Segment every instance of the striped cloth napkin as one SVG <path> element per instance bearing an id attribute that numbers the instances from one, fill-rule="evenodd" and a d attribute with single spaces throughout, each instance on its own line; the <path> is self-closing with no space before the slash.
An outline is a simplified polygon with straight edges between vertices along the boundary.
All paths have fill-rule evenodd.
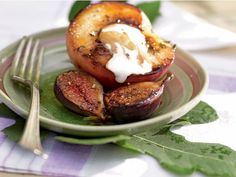
<path id="1" fill-rule="evenodd" d="M 235 122 L 236 111 L 233 105 L 236 98 L 236 34 L 209 24 L 198 18 L 173 6 L 171 3 L 163 3 L 162 9 L 162 16 L 155 24 L 155 31 L 160 35 L 170 39 L 191 52 L 208 71 L 210 76 L 210 83 L 209 88 L 204 100 L 216 108 L 220 118 L 216 121 L 208 124 L 187 126 L 173 131 L 185 136 L 189 141 L 211 142 L 220 143 L 231 147 L 236 151 L 236 143 L 233 136 L 236 132 L 236 120 Z M 89 177 L 143 177 L 147 176 L 152 177 L 160 176 L 165 177 L 177 176 L 164 170 L 160 166 L 156 160 L 149 156 L 136 153 L 111 144 L 95 146 L 76 145 L 66 144 L 53 140 L 53 133 L 49 134 L 42 143 L 49 157 L 46 161 L 21 148 L 16 143 L 9 140 L 1 131 L 6 127 L 13 125 L 14 121 L 6 117 L 2 117 L 0 112 L 0 171 L 22 173 L 28 173 L 51 176 L 64 176 L 68 177 L 72 176 Z M 0 48 L 12 41 L 17 39 L 27 32 L 39 29 L 58 26 L 66 24 L 66 10 L 70 6 L 70 2 L 53 2 L 49 8 L 46 8 L 45 2 L 33 1 L 35 2 L 27 2 L 28 11 L 35 9 L 45 10 L 41 17 L 45 20 L 38 21 L 36 26 L 29 31 L 20 25 L 18 30 L 16 25 L 13 29 L 19 33 L 12 35 L 14 31 L 9 31 L 13 27 L 6 21 L 1 21 L 0 28 L 0 35 L 1 39 L 5 39 L 5 43 L 1 43 Z M 19 19 L 22 23 L 21 18 L 30 22 L 34 21 L 30 15 L 22 17 L 19 12 L 19 16 L 14 16 L 15 20 Z M 0 2 L 0 16 L 3 16 L 4 9 L 7 7 L 7 2 Z M 192 177 L 202 176 L 201 174 L 195 173 Z M 16 13 L 23 9 L 20 8 L 16 9 Z M 202 31 L 204 32 L 209 35 L 202 35 Z M 176 20 L 176 14 L 178 14 L 178 18 Z M 192 41 L 196 42 L 193 46 Z M 56 20 L 52 17 L 59 18 Z M 173 23 L 171 19 L 175 19 Z M 182 30 L 184 25 L 184 33 Z M 10 26 L 11 28 L 5 28 Z"/>

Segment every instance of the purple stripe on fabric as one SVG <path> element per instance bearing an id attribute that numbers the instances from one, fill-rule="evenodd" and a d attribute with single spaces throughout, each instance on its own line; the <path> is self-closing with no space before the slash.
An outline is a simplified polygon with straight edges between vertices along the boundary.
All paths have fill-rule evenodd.
<path id="1" fill-rule="evenodd" d="M 77 176 L 77 175 L 82 168 L 86 162 L 88 158 L 91 151 L 92 146 L 78 145 L 69 144 L 56 141 L 52 148 L 50 154 L 49 152 L 49 157 L 42 167 L 42 173 L 45 175 L 67 176 Z"/>
<path id="2" fill-rule="evenodd" d="M 55 138 L 54 140 L 55 134 L 53 133 L 49 133 L 51 134 L 48 134 L 46 139 L 43 140 L 42 144 L 46 154 L 47 154 L 51 151 L 51 147 L 53 147 L 54 142 L 55 144 Z M 38 165 L 43 166 L 40 164 L 44 164 L 46 161 L 44 159 L 37 157 L 39 156 L 34 156 L 34 157 L 29 164 L 27 169 L 29 170 L 27 171 L 34 173 L 35 171 L 35 164 L 37 164 L 37 167 L 36 166 L 37 170 L 39 166 Z M 40 167 L 40 174 L 42 174 L 41 169 Z"/>
<path id="3" fill-rule="evenodd" d="M 17 144 L 18 143 L 14 143 L 10 149 L 8 153 L 2 161 L 2 166 L 5 167 L 5 164 L 7 160 L 8 160 L 10 156 Z"/>
<path id="4" fill-rule="evenodd" d="M 10 126 L 14 124 L 15 122 L 15 120 L 4 118 L 0 117 L 0 131 L 4 130 L 5 128 Z M 0 132 L 0 145 L 3 143 L 6 138 L 6 137 L 3 132 Z"/>
<path id="5" fill-rule="evenodd" d="M 1 131 L 0 133 L 0 145 L 3 143 L 6 138 L 6 137 Z"/>
<path id="6" fill-rule="evenodd" d="M 4 118 L 0 117 L 0 131 L 1 131 L 7 127 L 8 127 L 14 124 L 15 122 L 15 120 Z"/>
<path id="7" fill-rule="evenodd" d="M 214 75 L 210 74 L 209 81 L 209 88 L 215 90 L 223 91 L 228 92 L 236 92 L 236 77 L 225 76 L 219 75 Z"/>

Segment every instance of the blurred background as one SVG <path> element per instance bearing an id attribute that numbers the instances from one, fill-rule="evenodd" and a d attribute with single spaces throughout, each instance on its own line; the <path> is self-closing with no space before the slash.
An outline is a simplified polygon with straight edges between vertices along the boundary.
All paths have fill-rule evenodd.
<path id="1" fill-rule="evenodd" d="M 67 16 L 72 3 L 75 1 L 71 0 L 57 0 L 45 1 L 33 0 L 35 1 L 24 0 L 14 1 L 0 0 L 0 33 L 1 37 L 0 44 L 0 49 L 4 47 L 8 44 L 18 39 L 24 35 L 28 35 L 40 31 L 58 27 L 65 26 L 68 24 Z M 223 0 L 225 1 L 215 0 L 207 1 L 203 0 L 199 1 L 194 1 L 166 0 L 161 3 L 172 1 L 173 4 L 207 21 L 220 27 L 222 27 L 234 32 L 236 32 L 236 0 L 231 1 Z M 143 0 L 129 0 L 135 3 Z M 171 23 L 168 21 L 167 25 Z M 174 17 L 178 17 L 177 15 Z"/>
<path id="2" fill-rule="evenodd" d="M 204 19 L 211 23 L 221 27 L 225 28 L 234 32 L 236 32 L 236 1 L 234 0 L 230 1 L 224 0 L 214 0 L 206 1 L 208 0 L 196 1 L 180 1 L 172 0 L 173 3 L 181 8 L 182 8 L 198 16 L 199 17 Z"/>

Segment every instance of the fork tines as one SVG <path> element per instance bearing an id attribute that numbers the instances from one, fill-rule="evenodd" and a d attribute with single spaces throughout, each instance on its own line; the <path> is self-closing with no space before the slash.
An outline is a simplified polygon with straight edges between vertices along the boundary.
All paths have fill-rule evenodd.
<path id="1" fill-rule="evenodd" d="M 39 39 L 33 39 L 33 37 L 23 37 L 23 39 L 21 40 L 12 63 L 11 74 L 13 78 L 14 79 L 19 81 L 28 80 L 32 81 L 32 82 L 37 84 L 39 83 L 40 69 L 42 64 L 42 60 L 44 51 L 44 48 L 39 46 Z"/>

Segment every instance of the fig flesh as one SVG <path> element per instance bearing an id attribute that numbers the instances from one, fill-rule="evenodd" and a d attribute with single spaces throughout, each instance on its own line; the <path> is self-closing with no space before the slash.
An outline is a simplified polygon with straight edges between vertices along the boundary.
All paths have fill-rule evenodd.
<path id="1" fill-rule="evenodd" d="M 77 71 L 73 70 L 74 71 L 70 71 L 60 74 L 57 78 L 55 82 L 54 88 L 54 92 L 57 98 L 64 106 L 73 111 L 81 115 L 90 116 L 96 116 L 100 118 L 105 119 L 107 115 L 106 115 L 104 106 L 103 97 L 103 88 L 100 83 L 96 81 L 96 79 L 89 75 L 81 71 Z"/>
<path id="2" fill-rule="evenodd" d="M 170 80 L 173 76 L 172 74 L 168 74 L 159 81 L 157 82 L 142 82 L 120 87 L 105 94 L 105 104 L 106 108 L 111 115 L 114 121 L 118 123 L 126 123 L 133 122 L 149 118 L 152 113 L 158 108 L 161 102 L 161 96 L 163 92 L 166 81 Z"/>

